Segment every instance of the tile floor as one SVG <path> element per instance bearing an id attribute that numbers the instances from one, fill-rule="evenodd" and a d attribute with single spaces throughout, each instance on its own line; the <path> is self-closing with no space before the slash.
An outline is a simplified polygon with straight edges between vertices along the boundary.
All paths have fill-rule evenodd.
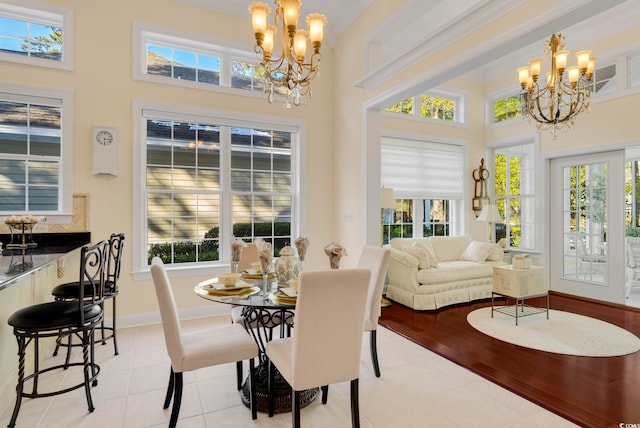
<path id="1" fill-rule="evenodd" d="M 410 427 L 571 427 L 576 426 L 562 418 L 381 327 L 378 331 L 378 346 L 382 376 L 376 379 L 372 372 L 368 346 L 368 333 L 363 338 L 360 386 L 360 404 L 361 424 L 363 428 Z M 169 362 L 160 325 L 121 329 L 118 334 L 120 355 L 114 357 L 111 343 L 97 347 L 97 360 L 101 367 L 99 383 L 92 391 L 96 410 L 88 414 L 83 389 L 55 397 L 24 400 L 17 422 L 17 427 L 136 427 L 166 427 L 171 411 L 162 409 L 169 373 Z M 179 427 L 291 427 L 290 413 L 274 415 L 273 419 L 260 412 L 256 421 L 251 420 L 250 411 L 240 403 L 239 393 L 235 389 L 235 363 L 186 373 Z M 350 427 L 349 383 L 331 385 L 327 405 L 322 405 L 319 398 L 302 410 L 302 425 L 307 428 L 320 427 Z M 227 316 L 182 322 L 185 330 L 200 329 L 229 321 Z M 82 375 L 80 371 L 71 370 L 50 375 L 44 384 L 69 383 Z M 7 426 L 12 408 L 8 409 L 0 420 L 0 425 Z M 51 363 L 59 357 L 51 357 L 46 361 Z"/>

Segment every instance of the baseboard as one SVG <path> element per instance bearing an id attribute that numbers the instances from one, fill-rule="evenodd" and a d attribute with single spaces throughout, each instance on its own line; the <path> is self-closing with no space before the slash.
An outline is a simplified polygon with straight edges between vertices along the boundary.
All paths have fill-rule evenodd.
<path id="1" fill-rule="evenodd" d="M 180 309 L 178 311 L 181 320 L 185 320 L 203 318 L 224 315 L 230 316 L 230 305 L 212 305 L 210 306 L 205 306 Z M 160 312 L 148 312 L 146 313 L 128 315 L 117 315 L 118 328 L 138 327 L 137 326 L 157 324 L 161 323 Z"/>
<path id="2" fill-rule="evenodd" d="M 629 311 L 640 312 L 640 308 L 632 306 L 600 300 L 581 296 L 557 291 L 550 290 L 548 295 L 552 296 L 555 295 L 582 301 L 599 304 L 601 305 L 624 309 Z"/>

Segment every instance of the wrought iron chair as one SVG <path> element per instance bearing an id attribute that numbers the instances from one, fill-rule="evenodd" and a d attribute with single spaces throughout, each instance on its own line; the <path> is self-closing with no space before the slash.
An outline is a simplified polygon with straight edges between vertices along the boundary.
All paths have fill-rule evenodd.
<path id="1" fill-rule="evenodd" d="M 125 237 L 124 233 L 114 234 L 109 237 L 109 248 L 107 254 L 105 275 L 105 284 L 104 299 L 112 299 L 112 321 L 110 327 L 105 325 L 103 320 L 99 329 L 101 333 L 101 341 L 103 345 L 106 344 L 106 340 L 113 339 L 115 356 L 119 354 L 117 345 L 116 326 L 116 298 L 119 292 L 118 283 L 121 267 L 121 263 Z M 60 301 L 67 300 L 74 300 L 78 298 L 78 294 L 79 282 L 71 282 L 58 285 L 52 289 L 52 294 L 55 299 Z M 57 341 L 53 355 L 56 356 L 60 346 L 67 347 L 67 361 L 69 358 L 70 350 L 73 345 L 70 339 L 67 343 L 63 343 L 64 336 L 60 336 Z M 105 330 L 110 331 L 109 335 L 105 336 Z"/>
<path id="2" fill-rule="evenodd" d="M 7 321 L 12 328 L 18 343 L 19 367 L 18 371 L 17 396 L 9 426 L 14 428 L 23 397 L 30 398 L 47 397 L 61 394 L 84 387 L 89 412 L 94 412 L 94 407 L 91 395 L 91 386 L 97 385 L 97 377 L 100 369 L 94 359 L 94 330 L 99 327 L 103 319 L 103 306 L 105 282 L 105 263 L 109 242 L 105 240 L 91 246 L 86 246 L 81 249 L 81 259 L 79 275 L 79 286 L 76 290 L 78 294 L 75 300 L 49 302 L 26 307 L 12 314 Z M 45 368 L 39 367 L 39 341 L 44 338 L 61 336 L 59 335 L 79 337 L 83 357 L 81 362 L 69 362 L 68 355 L 65 363 Z M 42 392 L 38 390 L 40 376 L 48 372 L 60 369 L 66 369 L 70 366 L 82 366 L 84 375 L 83 382 L 54 391 Z M 25 358 L 27 349 L 30 343 L 34 343 L 34 365 L 32 374 L 25 376 Z M 25 392 L 25 385 L 30 380 L 32 384 L 32 392 Z"/>

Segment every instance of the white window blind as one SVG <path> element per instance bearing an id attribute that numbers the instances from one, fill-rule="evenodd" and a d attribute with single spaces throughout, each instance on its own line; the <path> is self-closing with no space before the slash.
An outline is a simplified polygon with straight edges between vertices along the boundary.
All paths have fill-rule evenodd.
<path id="1" fill-rule="evenodd" d="M 463 152 L 462 147 L 458 145 L 389 137 L 382 137 L 381 144 L 381 177 L 383 185 L 394 189 L 395 197 L 399 199 L 463 199 Z"/>

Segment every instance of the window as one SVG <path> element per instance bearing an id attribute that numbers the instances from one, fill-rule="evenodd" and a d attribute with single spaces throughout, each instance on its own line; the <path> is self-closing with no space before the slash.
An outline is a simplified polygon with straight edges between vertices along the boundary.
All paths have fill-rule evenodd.
<path id="1" fill-rule="evenodd" d="M 493 156 L 495 176 L 495 198 L 496 204 L 505 223 L 496 223 L 496 240 L 504 238 L 509 247 L 532 250 L 536 248 L 535 235 L 535 180 L 534 143 L 530 143 L 495 149 Z"/>
<path id="2" fill-rule="evenodd" d="M 248 242 L 260 237 L 271 243 L 277 257 L 281 248 L 293 241 L 294 200 L 296 185 L 294 174 L 294 143 L 298 137 L 298 130 L 290 126 L 257 126 L 251 122 L 201 114 L 193 115 L 148 109 L 142 109 L 142 125 L 145 138 L 144 151 L 144 210 L 146 217 L 144 257 L 140 260 L 141 270 L 155 256 L 161 257 L 165 263 L 175 264 L 228 262 L 231 236 L 241 237 Z"/>
<path id="3" fill-rule="evenodd" d="M 412 116 L 418 116 L 439 121 L 460 123 L 464 123 L 464 95 L 450 91 L 435 91 L 408 98 L 387 108 L 384 110 L 393 113 L 399 113 Z"/>
<path id="4" fill-rule="evenodd" d="M 456 120 L 456 100 L 442 97 L 433 96 L 426 94 L 421 94 L 420 98 L 421 100 L 421 108 L 420 112 L 421 116 L 439 120 L 452 121 Z"/>
<path id="5" fill-rule="evenodd" d="M 72 156 L 73 150 L 69 126 L 63 127 L 64 119 L 70 107 L 69 94 L 59 94 L 58 98 L 50 96 L 37 96 L 35 90 L 17 87 L 0 87 L 0 176 L 0 212 L 7 214 L 25 213 L 51 215 L 71 214 L 71 171 L 63 171 L 63 160 Z"/>
<path id="6" fill-rule="evenodd" d="M 176 49 L 170 47 L 147 44 L 147 59 L 146 72 L 151 75 L 157 75 L 172 78 L 217 85 L 220 83 L 220 58 L 216 56 Z"/>
<path id="7" fill-rule="evenodd" d="M 384 243 L 395 237 L 422 237 L 436 235 L 446 235 L 458 233 L 460 206 L 463 193 L 463 156 L 462 147 L 458 145 L 423 141 L 391 137 L 383 137 L 381 143 L 381 175 L 383 186 L 392 188 L 397 199 L 397 207 L 395 211 L 389 209 L 385 214 L 383 228 Z"/>
<path id="8" fill-rule="evenodd" d="M 515 95 L 512 95 L 492 101 L 492 109 L 493 115 L 492 122 L 495 123 L 501 122 L 517 118 L 522 116 L 522 106 L 520 93 Z"/>
<path id="9" fill-rule="evenodd" d="M 600 95 L 608 93 L 616 92 L 616 63 L 611 63 L 596 68 L 594 75 L 592 78 L 593 82 L 593 86 L 592 89 L 595 94 Z"/>
<path id="10" fill-rule="evenodd" d="M 629 77 L 629 87 L 636 87 L 640 86 L 640 54 L 636 54 L 629 57 L 628 61 L 629 61 L 628 71 Z"/>
<path id="11" fill-rule="evenodd" d="M 47 67 L 72 69 L 72 48 L 71 37 L 73 33 L 72 24 L 72 12 L 62 8 L 38 2 L 39 9 L 32 9 L 6 3 L 0 3 L 0 60 Z"/>
<path id="12" fill-rule="evenodd" d="M 261 76 L 254 63 L 254 54 L 215 43 L 192 34 L 171 34 L 171 30 L 136 24 L 134 28 L 134 79 L 208 90 L 225 91 L 233 90 L 235 94 L 260 93 L 264 92 Z"/>

